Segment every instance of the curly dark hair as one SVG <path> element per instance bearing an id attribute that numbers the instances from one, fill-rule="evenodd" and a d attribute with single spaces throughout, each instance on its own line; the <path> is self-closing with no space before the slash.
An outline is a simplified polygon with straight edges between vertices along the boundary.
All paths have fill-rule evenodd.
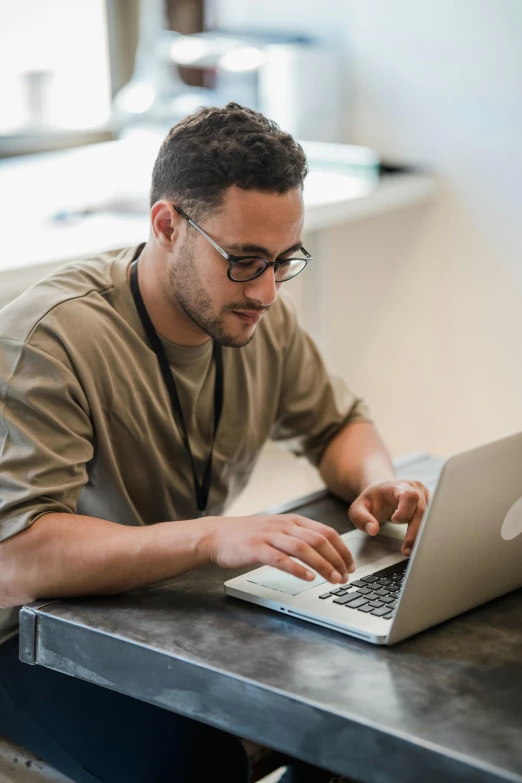
<path id="1" fill-rule="evenodd" d="M 291 135 L 281 130 L 277 124 L 257 112 L 236 103 L 230 103 L 223 108 L 204 107 L 180 121 L 169 132 L 160 149 L 153 169 L 150 202 L 151 206 L 159 200 L 165 199 L 175 203 L 199 219 L 220 206 L 226 189 L 233 185 L 248 190 L 283 193 L 302 186 L 308 172 L 306 158 L 302 148 Z"/>

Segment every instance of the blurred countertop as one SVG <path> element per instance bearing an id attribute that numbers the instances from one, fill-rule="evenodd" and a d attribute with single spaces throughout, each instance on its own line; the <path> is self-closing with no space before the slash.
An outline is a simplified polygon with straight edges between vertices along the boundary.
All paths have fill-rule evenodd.
<path id="1" fill-rule="evenodd" d="M 0 160 L 0 200 L 2 220 L 2 253 L 0 257 L 0 274 L 20 271 L 90 256 L 106 250 L 123 248 L 146 240 L 149 232 L 148 194 L 152 169 L 159 145 L 157 138 L 129 138 L 55 152 Z M 425 201 L 434 194 L 436 179 L 428 174 L 410 172 L 379 175 L 379 166 L 350 164 L 350 145 L 323 145 L 319 142 L 304 144 L 309 159 L 310 171 L 305 183 L 305 232 L 318 231 L 392 210 L 404 208 Z"/>

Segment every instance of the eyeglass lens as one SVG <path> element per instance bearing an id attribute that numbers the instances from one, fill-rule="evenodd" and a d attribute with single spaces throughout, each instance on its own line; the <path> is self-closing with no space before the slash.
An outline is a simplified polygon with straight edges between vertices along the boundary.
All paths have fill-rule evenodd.
<path id="1" fill-rule="evenodd" d="M 230 272 L 232 279 L 239 282 L 252 279 L 260 275 L 266 267 L 265 261 L 261 259 L 250 259 L 233 263 Z M 306 267 L 307 259 L 296 258 L 283 261 L 275 270 L 275 278 L 276 282 L 282 282 L 295 276 Z"/>

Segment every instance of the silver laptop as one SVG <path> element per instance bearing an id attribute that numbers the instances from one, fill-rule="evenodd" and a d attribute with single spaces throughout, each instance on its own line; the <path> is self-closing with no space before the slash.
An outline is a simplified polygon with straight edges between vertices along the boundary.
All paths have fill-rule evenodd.
<path id="1" fill-rule="evenodd" d="M 342 538 L 354 556 L 357 569 L 346 586 L 333 585 L 318 575 L 313 582 L 307 582 L 270 567 L 263 567 L 225 582 L 225 592 L 229 595 L 378 644 L 391 645 L 522 586 L 522 433 L 455 456 L 446 461 L 427 455 L 415 455 L 396 464 L 398 476 L 421 480 L 432 489 L 432 496 L 410 558 L 404 558 L 399 548 L 406 527 L 386 523 L 375 538 L 357 530 L 343 534 Z"/>

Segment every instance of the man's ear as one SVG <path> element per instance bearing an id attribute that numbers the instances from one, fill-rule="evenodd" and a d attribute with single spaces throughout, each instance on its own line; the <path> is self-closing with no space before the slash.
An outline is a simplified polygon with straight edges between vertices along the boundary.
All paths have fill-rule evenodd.
<path id="1" fill-rule="evenodd" d="M 176 240 L 180 227 L 183 222 L 183 218 L 175 211 L 171 203 L 165 200 L 160 200 L 153 205 L 150 215 L 151 219 L 151 228 L 157 243 L 165 252 L 170 253 L 172 252 L 173 245 Z"/>

